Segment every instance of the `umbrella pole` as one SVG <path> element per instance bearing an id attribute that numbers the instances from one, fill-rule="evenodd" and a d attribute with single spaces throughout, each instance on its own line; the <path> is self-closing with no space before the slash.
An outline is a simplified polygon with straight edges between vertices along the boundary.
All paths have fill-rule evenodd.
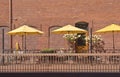
<path id="1" fill-rule="evenodd" d="M 25 34 L 25 54 L 26 52 L 26 32 Z"/>
<path id="2" fill-rule="evenodd" d="M 92 28 L 90 28 L 90 51 L 92 54 Z"/>
<path id="3" fill-rule="evenodd" d="M 24 46 L 23 45 L 24 41 L 23 38 L 24 38 L 22 34 L 22 50 L 24 50 Z"/>
<path id="4" fill-rule="evenodd" d="M 115 53 L 115 49 L 114 38 L 114 31 L 112 32 L 113 34 L 113 53 Z"/>

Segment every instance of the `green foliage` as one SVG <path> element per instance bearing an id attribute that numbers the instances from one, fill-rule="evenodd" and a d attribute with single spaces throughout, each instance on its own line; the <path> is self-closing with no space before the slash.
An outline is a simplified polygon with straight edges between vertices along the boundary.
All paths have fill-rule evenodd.
<path id="1" fill-rule="evenodd" d="M 42 50 L 41 49 L 41 53 L 54 53 L 54 49 L 47 48 Z"/>

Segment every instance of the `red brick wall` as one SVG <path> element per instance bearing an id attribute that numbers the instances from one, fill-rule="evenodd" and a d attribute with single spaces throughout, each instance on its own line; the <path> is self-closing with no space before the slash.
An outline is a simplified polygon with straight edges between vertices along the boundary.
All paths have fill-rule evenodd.
<path id="1" fill-rule="evenodd" d="M 24 24 L 26 24 L 34 26 L 39 29 L 45 32 L 43 35 L 39 36 L 34 36 L 36 37 L 27 36 L 28 39 L 30 37 L 30 38 L 28 42 L 28 48 L 31 48 L 32 50 L 32 47 L 38 49 L 47 48 L 48 46 L 48 28 L 51 26 L 58 25 L 63 26 L 67 24 L 72 24 L 73 26 L 76 22 L 81 21 L 85 21 L 89 23 L 89 27 L 92 26 L 92 20 L 93 22 L 93 29 L 94 31 L 112 23 L 120 24 L 120 15 L 119 17 L 120 9 L 120 1 L 118 0 L 13 0 L 13 25 L 15 25 L 15 28 Z M 9 0 L 0 0 L 0 26 L 4 25 L 9 26 Z M 108 35 L 103 35 L 103 37 L 106 43 L 106 47 L 111 47 L 112 41 L 111 43 L 112 37 L 109 33 Z M 119 32 L 115 37 L 116 44 L 118 48 L 120 43 L 119 41 L 119 37 L 118 35 L 120 35 Z M 8 40 L 8 45 L 9 43 L 9 38 L 5 38 Z M 13 38 L 16 39 L 17 37 L 17 36 Z M 1 47 L 1 42 L 0 44 L 0 49 Z M 52 38 L 55 40 L 53 36 Z M 21 40 L 20 38 L 17 39 Z M 8 36 L 7 34 L 6 36 Z M 7 45 L 6 43 L 5 45 Z M 16 19 L 18 20 L 15 20 Z M 33 42 L 35 43 L 32 43 Z"/>

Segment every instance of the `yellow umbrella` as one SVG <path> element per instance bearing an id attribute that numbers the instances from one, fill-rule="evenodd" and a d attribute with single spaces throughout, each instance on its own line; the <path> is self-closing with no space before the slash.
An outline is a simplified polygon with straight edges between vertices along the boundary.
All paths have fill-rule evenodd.
<path id="1" fill-rule="evenodd" d="M 22 35 L 23 36 L 24 34 L 25 38 L 25 51 L 26 49 L 26 35 L 29 34 L 43 34 L 43 32 L 34 28 L 28 26 L 28 25 L 24 25 L 20 27 L 8 32 L 8 34 L 13 35 Z"/>
<path id="2" fill-rule="evenodd" d="M 64 26 L 58 29 L 52 31 L 53 33 L 60 34 L 68 34 L 81 33 L 86 33 L 87 31 L 76 27 L 71 25 L 68 25 Z"/>
<path id="3" fill-rule="evenodd" d="M 32 34 L 43 34 L 43 32 L 31 27 L 27 26 L 28 25 L 24 25 L 20 27 L 9 32 L 8 33 L 8 34 L 15 35 L 19 35 Z"/>
<path id="4" fill-rule="evenodd" d="M 112 25 L 109 25 L 101 29 L 96 31 L 95 33 L 101 33 L 112 32 L 113 36 L 113 52 L 115 52 L 114 37 L 114 32 L 120 32 L 120 26 L 115 24 L 110 24 Z"/>

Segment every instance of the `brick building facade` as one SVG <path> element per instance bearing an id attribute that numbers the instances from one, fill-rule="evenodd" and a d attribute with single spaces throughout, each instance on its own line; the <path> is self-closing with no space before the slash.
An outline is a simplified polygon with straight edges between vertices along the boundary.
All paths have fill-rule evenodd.
<path id="1" fill-rule="evenodd" d="M 120 10 L 120 0 L 12 0 L 12 30 L 24 24 L 26 24 L 34 27 L 44 32 L 44 34 L 42 35 L 33 35 L 35 36 L 28 35 L 27 38 L 27 48 L 30 49 L 40 49 L 52 47 L 50 48 L 57 48 L 66 47 L 68 46 L 64 43 L 66 42 L 62 37 L 61 35 L 56 35 L 51 33 L 51 31 L 60 26 L 63 26 L 68 24 L 75 25 L 75 23 L 81 21 L 85 21 L 89 23 L 89 28 L 92 27 L 94 32 L 96 30 L 97 30 L 105 26 L 113 23 L 120 24 L 120 18 L 119 14 Z M 10 38 L 8 34 L 7 33 L 10 29 L 10 2 L 11 0 L 0 0 L 0 26 L 8 26 L 9 28 L 5 28 L 5 49 L 9 49 L 10 47 Z M 112 37 L 111 39 L 112 35 L 108 34 L 104 34 L 106 35 L 103 35 L 103 40 L 104 38 L 106 45 L 104 46 L 108 47 L 112 47 L 112 41 L 111 43 Z M 15 42 L 17 42 L 17 40 L 20 44 L 21 46 L 21 36 L 13 36 L 13 48 L 15 48 Z M 115 38 L 116 49 L 117 48 L 119 48 L 120 40 L 119 42 L 120 33 L 116 33 Z M 0 48 L 1 50 L 2 42 L 2 36 L 0 36 Z M 0 34 L 1 35 L 2 35 L 1 31 Z M 2 30 L 2 27 L 1 28 L 0 30 Z"/>

